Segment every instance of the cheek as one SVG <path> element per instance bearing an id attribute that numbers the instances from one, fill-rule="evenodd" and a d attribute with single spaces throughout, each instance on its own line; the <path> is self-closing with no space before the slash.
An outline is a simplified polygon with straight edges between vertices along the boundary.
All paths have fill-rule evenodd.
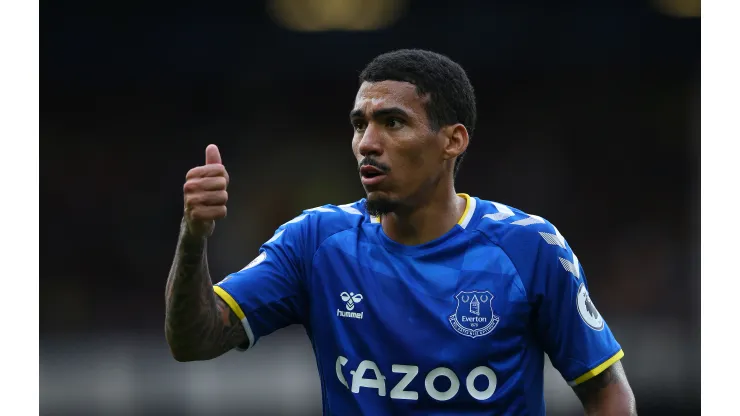
<path id="1" fill-rule="evenodd" d="M 425 157 L 423 149 L 423 146 L 416 145 L 410 144 L 414 142 L 413 141 L 407 145 L 403 146 L 399 146 L 397 154 L 398 154 L 404 166 L 408 168 L 417 169 L 423 167 L 425 164 Z"/>
<path id="2" fill-rule="evenodd" d="M 405 149 L 397 153 L 398 159 L 395 164 L 402 173 L 399 177 L 404 185 L 402 186 L 416 187 L 419 183 L 424 181 L 430 175 L 428 163 L 425 162 L 424 153 L 418 150 Z"/>
<path id="3" fill-rule="evenodd" d="M 399 152 L 405 166 L 408 169 L 411 176 L 426 175 L 430 164 L 434 160 L 430 155 L 430 149 L 423 144 L 419 145 L 406 147 Z"/>
<path id="4" fill-rule="evenodd" d="M 359 139 L 357 134 L 356 133 L 353 137 L 351 144 L 352 153 L 357 157 L 359 156 L 359 149 L 358 151 L 359 143 Z"/>

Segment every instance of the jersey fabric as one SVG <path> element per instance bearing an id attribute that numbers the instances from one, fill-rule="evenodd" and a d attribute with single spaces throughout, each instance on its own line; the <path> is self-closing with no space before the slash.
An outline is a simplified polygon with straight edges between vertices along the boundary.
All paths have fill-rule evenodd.
<path id="1" fill-rule="evenodd" d="M 291 324 L 303 324 L 313 345 L 321 382 L 324 415 L 544 415 L 543 374 L 545 354 L 570 385 L 580 384 L 603 371 L 623 356 L 622 349 L 589 297 L 585 273 L 573 251 L 558 230 L 546 220 L 499 203 L 459 194 L 467 200 L 464 214 L 450 231 L 429 243 L 413 246 L 401 245 L 386 236 L 378 219 L 367 214 L 363 200 L 347 205 L 326 205 L 305 211 L 279 228 L 253 261 L 214 286 L 215 291 L 241 319 L 250 341 L 239 349 L 252 348 L 262 337 Z"/>

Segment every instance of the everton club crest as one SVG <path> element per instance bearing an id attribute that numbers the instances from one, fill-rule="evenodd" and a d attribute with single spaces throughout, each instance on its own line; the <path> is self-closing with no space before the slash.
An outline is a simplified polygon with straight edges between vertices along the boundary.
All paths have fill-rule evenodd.
<path id="1" fill-rule="evenodd" d="M 487 335 L 496 327 L 500 319 L 499 317 L 493 314 L 492 302 L 493 296 L 489 291 L 461 291 L 455 297 L 457 300 L 457 307 L 455 313 L 449 316 L 448 319 L 455 331 L 462 335 L 475 338 Z"/>

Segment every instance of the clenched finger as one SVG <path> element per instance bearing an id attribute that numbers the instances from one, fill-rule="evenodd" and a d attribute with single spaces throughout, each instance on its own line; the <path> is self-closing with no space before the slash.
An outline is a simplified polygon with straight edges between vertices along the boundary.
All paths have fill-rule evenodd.
<path id="1" fill-rule="evenodd" d="M 191 219 L 196 220 L 204 221 L 220 219 L 226 217 L 227 211 L 227 206 L 198 206 L 189 211 L 189 215 Z"/>
<path id="2" fill-rule="evenodd" d="M 183 188 L 185 193 L 197 192 L 202 191 L 216 191 L 225 190 L 228 184 L 226 177 L 219 176 L 215 177 L 194 178 L 190 179 L 185 183 Z"/>
<path id="3" fill-rule="evenodd" d="M 227 204 L 228 194 L 226 191 L 209 191 L 207 192 L 202 192 L 191 194 L 186 194 L 185 201 L 186 206 L 191 208 L 197 206 L 214 206 Z"/>
<path id="4" fill-rule="evenodd" d="M 224 166 L 220 164 L 210 164 L 208 165 L 200 166 L 193 168 L 187 172 L 186 177 L 187 180 L 194 178 L 211 177 L 215 177 L 222 176 L 226 178 L 228 183 L 229 176 Z"/>

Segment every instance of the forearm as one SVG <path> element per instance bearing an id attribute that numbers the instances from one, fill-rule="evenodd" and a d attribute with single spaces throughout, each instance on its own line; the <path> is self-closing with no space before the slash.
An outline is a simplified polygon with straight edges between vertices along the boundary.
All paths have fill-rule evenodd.
<path id="1" fill-rule="evenodd" d="M 634 395 L 628 382 L 621 363 L 618 361 L 603 372 L 592 379 L 578 386 L 574 389 L 584 407 L 585 414 L 588 416 L 632 416 L 637 415 Z"/>
<path id="2" fill-rule="evenodd" d="M 206 238 L 190 234 L 183 220 L 176 252 L 166 285 L 166 307 L 165 330 L 167 340 L 174 357 L 180 361 L 202 360 L 212 358 L 223 353 L 215 345 L 219 339 L 218 332 L 223 330 L 223 325 L 220 325 L 220 313 L 213 290 L 207 262 L 206 247 Z"/>
<path id="3" fill-rule="evenodd" d="M 584 406 L 585 414 L 587 416 L 637 416 L 634 398 L 630 392 L 624 391 L 619 391 L 608 394 L 600 400 Z"/>

